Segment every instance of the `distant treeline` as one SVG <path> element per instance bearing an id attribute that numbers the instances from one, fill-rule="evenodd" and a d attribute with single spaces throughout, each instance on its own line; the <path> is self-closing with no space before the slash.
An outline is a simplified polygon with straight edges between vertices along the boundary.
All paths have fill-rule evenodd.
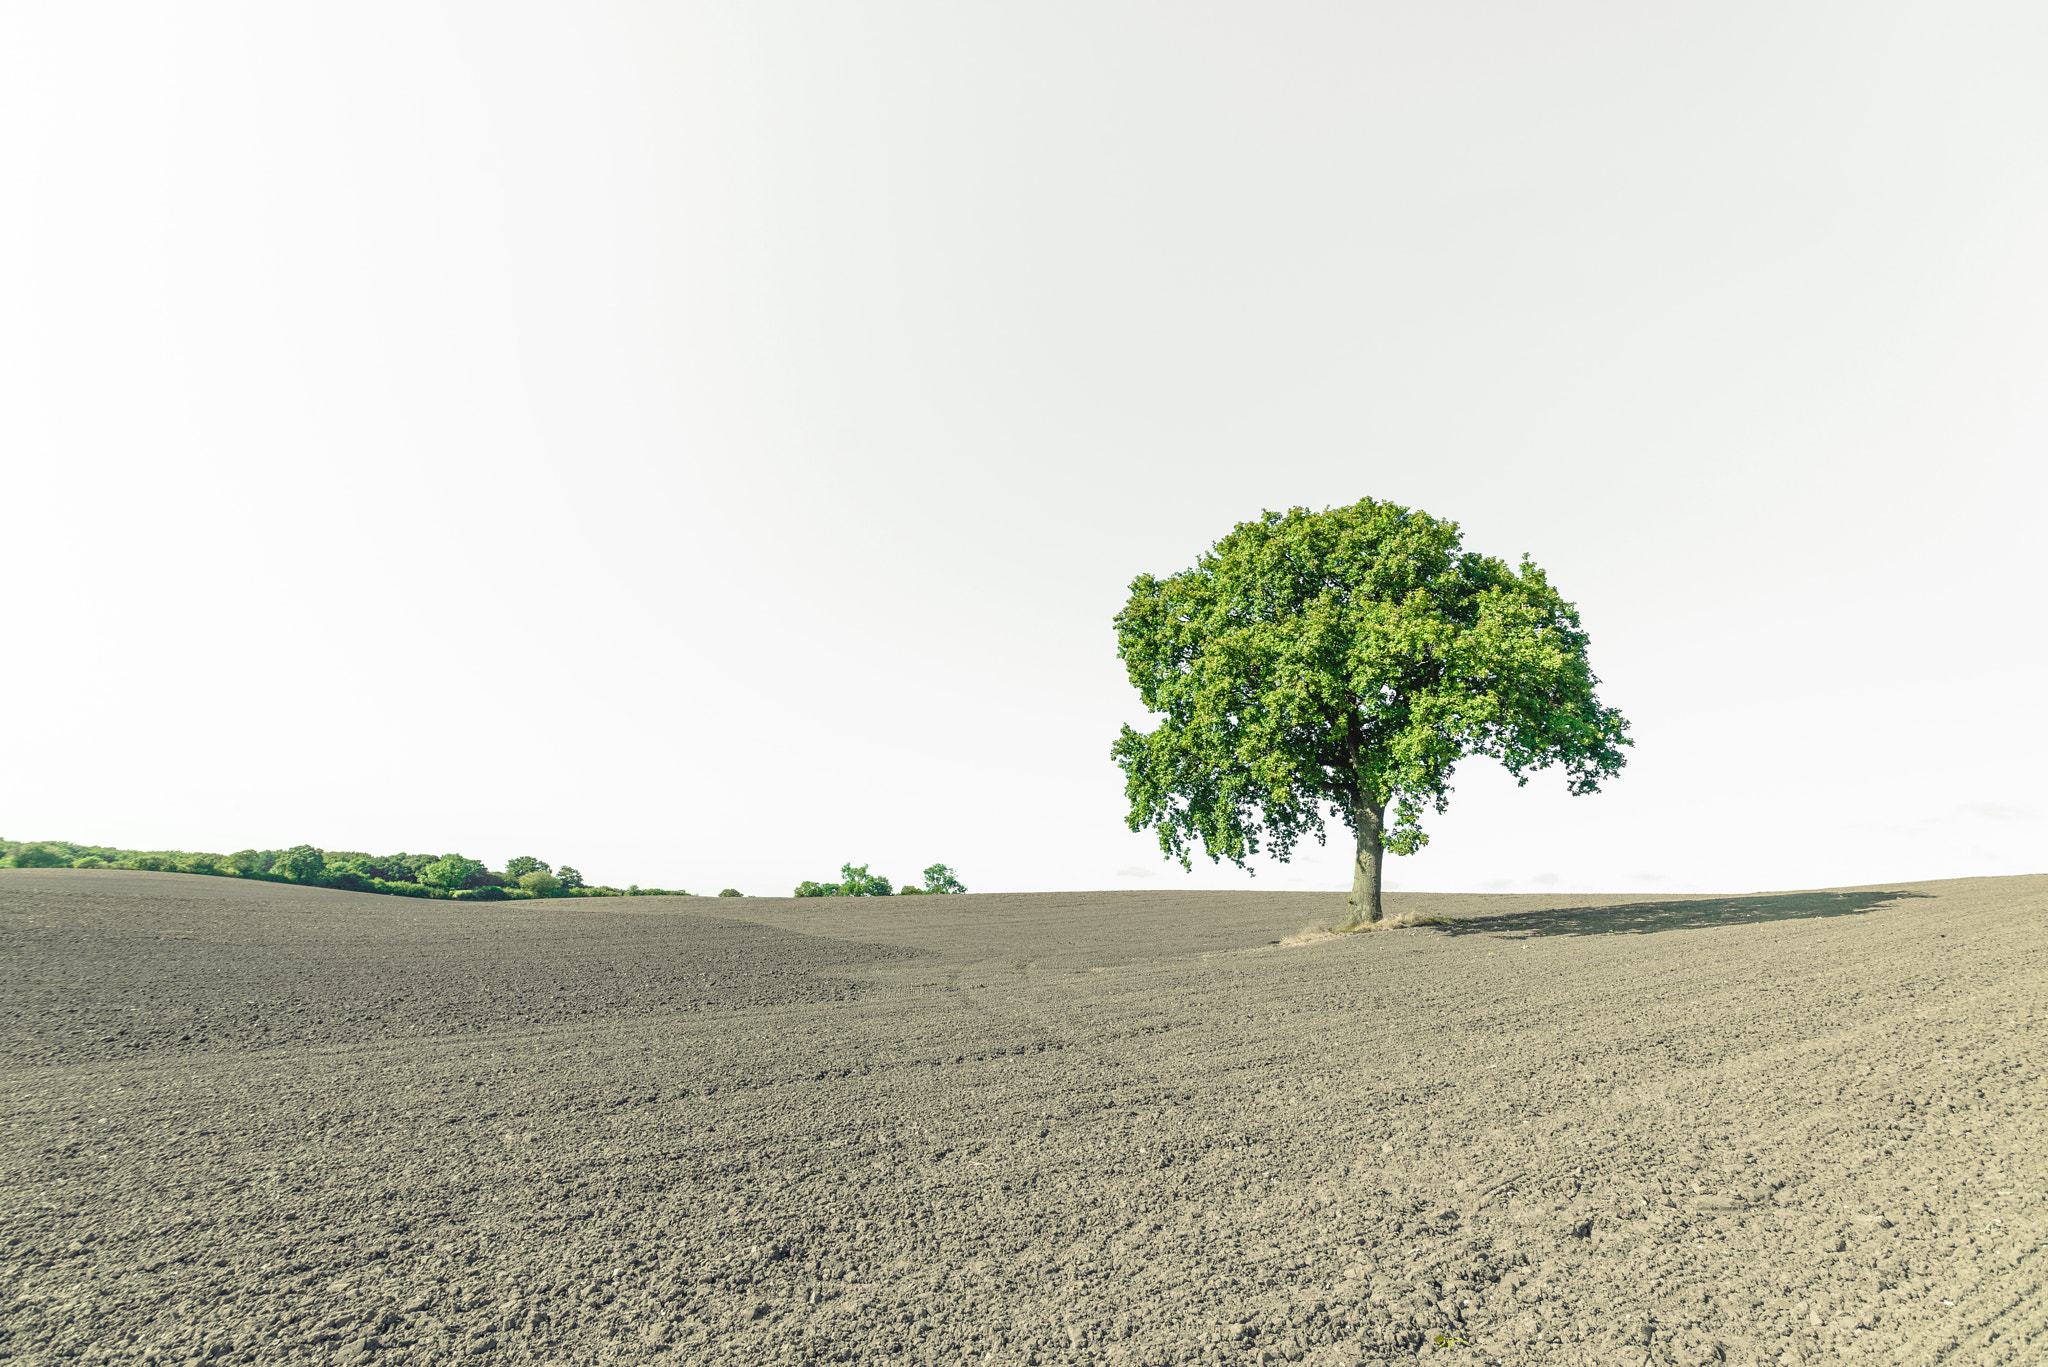
<path id="1" fill-rule="evenodd" d="M 856 866 L 849 863 L 842 866 L 840 882 L 824 883 L 806 880 L 793 889 L 795 897 L 874 896 L 941 894 L 965 893 L 968 889 L 959 880 L 954 870 L 943 864 L 935 864 L 923 870 L 924 886 L 907 885 L 893 890 L 891 880 L 885 876 L 870 873 L 867 865 Z"/>
<path id="2" fill-rule="evenodd" d="M 510 859 L 501 873 L 459 854 L 400 854 L 380 856 L 350 851 L 325 851 L 305 844 L 284 850 L 241 850 L 228 855 L 170 850 L 141 851 L 57 841 L 15 842 L 0 839 L 0 867 L 140 870 L 260 880 L 411 897 L 483 901 L 555 897 L 690 896 L 685 890 L 587 885 L 579 871 L 566 864 L 557 869 L 531 855 Z M 720 896 L 741 896 L 736 890 L 726 888 Z"/>

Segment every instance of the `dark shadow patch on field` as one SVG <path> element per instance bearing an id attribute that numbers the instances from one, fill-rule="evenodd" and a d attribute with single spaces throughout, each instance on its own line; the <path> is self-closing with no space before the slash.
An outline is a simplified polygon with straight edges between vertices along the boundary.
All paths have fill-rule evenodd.
<path id="1" fill-rule="evenodd" d="M 1542 909 L 1447 922 L 1438 927 L 1452 934 L 1618 935 L 1639 934 L 1867 914 L 1878 907 L 1900 899 L 1928 897 L 1932 894 L 1901 890 L 1872 890 L 1852 892 L 1804 892 L 1733 897 L 1635 902 L 1623 904 Z"/>

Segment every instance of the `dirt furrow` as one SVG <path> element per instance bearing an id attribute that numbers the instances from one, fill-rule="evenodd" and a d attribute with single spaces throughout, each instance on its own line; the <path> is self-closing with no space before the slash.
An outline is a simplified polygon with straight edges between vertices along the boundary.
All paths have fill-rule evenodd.
<path id="1" fill-rule="evenodd" d="M 1456 926 L 1296 941 L 1336 898 L 1102 894 L 843 902 L 650 900 L 621 907 L 465 908 L 440 921 L 368 896 L 192 896 L 195 878 L 2 871 L 6 1273 L 0 1349 L 20 1360 L 403 1362 L 1563 1363 L 2026 1362 L 2042 1352 L 2042 1023 L 2048 1019 L 2048 877 L 1728 899 L 1432 899 Z"/>

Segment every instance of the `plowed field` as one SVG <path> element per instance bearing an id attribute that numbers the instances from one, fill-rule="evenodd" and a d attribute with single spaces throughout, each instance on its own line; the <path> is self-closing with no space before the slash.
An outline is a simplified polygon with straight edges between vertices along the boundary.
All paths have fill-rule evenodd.
<path id="1" fill-rule="evenodd" d="M 1107 893 L 833 900 L 663 898 L 450 905 L 159 873 L 0 870 L 0 1066 L 5 1098 L 0 1359 L 240 1363 L 1451 1363 L 2048 1362 L 2048 1134 L 2048 875 L 1703 899 L 1395 895 L 1392 911 L 1457 917 L 1455 924 L 1341 937 L 1298 935 L 1342 912 L 1339 895 Z"/>

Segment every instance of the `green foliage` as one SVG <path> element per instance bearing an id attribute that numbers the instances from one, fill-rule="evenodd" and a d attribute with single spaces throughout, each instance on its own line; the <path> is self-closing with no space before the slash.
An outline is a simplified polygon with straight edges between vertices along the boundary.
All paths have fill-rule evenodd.
<path id="1" fill-rule="evenodd" d="M 936 863 L 923 871 L 923 891 L 932 894 L 962 894 L 968 890 L 958 877 L 955 871 L 942 863 Z"/>
<path id="2" fill-rule="evenodd" d="M 507 877 L 523 882 L 525 876 L 533 872 L 552 873 L 552 868 L 548 863 L 531 856 L 522 855 L 507 861 L 504 872 Z"/>
<path id="3" fill-rule="evenodd" d="M 26 856 L 20 867 L 116 868 L 235 876 L 272 881 L 289 881 L 344 890 L 423 898 L 451 898 L 463 893 L 465 902 L 558 896 L 608 897 L 691 896 L 686 890 L 635 886 L 624 889 L 587 886 L 579 872 L 567 866 L 553 872 L 545 862 L 525 855 L 511 861 L 510 869 L 523 869 L 524 873 L 497 873 L 461 855 L 374 855 L 357 851 L 323 851 L 308 845 L 285 851 L 244 849 L 227 856 L 201 852 L 122 850 L 114 847 L 78 846 L 63 842 L 0 842 L 0 864 L 17 865 L 16 855 Z"/>
<path id="4" fill-rule="evenodd" d="M 855 897 L 862 896 L 891 896 L 893 890 L 891 882 L 887 877 L 870 873 L 867 865 L 855 866 L 849 863 L 842 866 L 839 895 Z"/>
<path id="5" fill-rule="evenodd" d="M 1125 775 L 1130 829 L 1154 828 L 1163 852 L 1189 868 L 1192 845 L 1242 866 L 1262 848 L 1284 861 L 1304 834 L 1323 840 L 1326 808 L 1359 835 L 1405 855 L 1423 847 L 1422 809 L 1445 810 L 1454 766 L 1468 755 L 1496 758 L 1516 777 L 1560 763 L 1574 794 L 1589 793 L 1623 766 L 1627 722 L 1597 700 L 1579 615 L 1525 556 L 1519 568 L 1462 549 L 1458 524 L 1367 498 L 1320 514 L 1299 508 L 1239 524 L 1190 570 L 1163 580 L 1140 574 L 1116 622 L 1120 655 L 1146 707 L 1164 718 L 1149 734 L 1124 726 L 1111 754 Z"/>
<path id="6" fill-rule="evenodd" d="M 449 853 L 422 868 L 419 873 L 419 880 L 427 885 L 452 891 L 471 888 L 478 876 L 486 870 L 479 861 L 471 860 L 457 853 Z"/>
<path id="7" fill-rule="evenodd" d="M 330 851 L 323 851 L 324 867 L 320 879 L 334 886 L 348 888 L 359 888 L 368 886 L 370 882 L 395 876 L 403 877 L 406 871 L 392 866 L 389 861 L 360 851 Z"/>
<path id="8" fill-rule="evenodd" d="M 272 871 L 297 881 L 309 881 L 317 879 L 324 873 L 326 864 L 324 852 L 309 845 L 299 845 L 280 853 L 272 864 Z"/>
<path id="9" fill-rule="evenodd" d="M 793 894 L 798 897 L 865 896 L 891 896 L 893 891 L 891 882 L 886 876 L 871 874 L 867 865 L 856 866 L 849 863 L 842 866 L 840 883 L 820 883 L 807 880 L 798 885 Z"/>
<path id="10" fill-rule="evenodd" d="M 379 870 L 373 861 L 362 855 L 353 855 L 344 858 L 328 852 L 320 879 L 328 886 L 343 890 L 360 891 L 374 891 L 383 880 L 378 877 Z"/>
<path id="11" fill-rule="evenodd" d="M 376 879 L 394 882 L 419 882 L 421 872 L 437 860 L 437 856 L 429 854 L 401 854 L 377 856 L 350 853 L 350 859 L 359 861 L 364 872 Z"/>
<path id="12" fill-rule="evenodd" d="M 746 895 L 733 888 L 724 888 L 716 895 L 721 898 L 731 897 L 736 898 Z"/>

